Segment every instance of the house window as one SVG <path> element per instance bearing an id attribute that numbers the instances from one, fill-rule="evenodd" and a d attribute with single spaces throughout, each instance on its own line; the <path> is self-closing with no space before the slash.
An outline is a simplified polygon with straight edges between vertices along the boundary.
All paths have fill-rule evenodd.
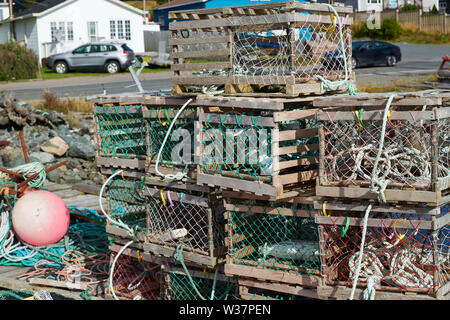
<path id="1" fill-rule="evenodd" d="M 125 20 L 125 39 L 127 40 L 131 40 L 131 33 L 130 20 Z"/>
<path id="2" fill-rule="evenodd" d="M 111 20 L 110 23 L 110 39 L 116 39 L 116 24 L 114 20 Z"/>
<path id="3" fill-rule="evenodd" d="M 117 29 L 118 37 L 119 39 L 123 39 L 124 38 L 123 27 L 123 22 L 122 20 L 118 20 L 117 23 Z"/>
<path id="4" fill-rule="evenodd" d="M 73 30 L 73 22 L 67 22 L 61 21 L 57 22 L 55 21 L 50 22 L 51 37 L 51 41 L 54 42 L 64 41 L 68 40 L 69 41 L 73 41 L 74 37 Z"/>
<path id="5" fill-rule="evenodd" d="M 97 41 L 97 22 L 91 22 L 93 21 L 89 22 L 88 23 L 88 37 L 90 42 L 94 42 Z"/>
<path id="6" fill-rule="evenodd" d="M 113 39 L 122 39 L 131 40 L 131 24 L 130 20 L 110 20 L 110 38 Z"/>
<path id="7" fill-rule="evenodd" d="M 67 40 L 69 41 L 73 41 L 74 39 L 73 22 L 67 22 Z"/>
<path id="8" fill-rule="evenodd" d="M 55 22 L 51 22 L 51 40 L 52 42 L 56 42 L 57 41 L 56 39 L 57 27 L 57 23 Z"/>

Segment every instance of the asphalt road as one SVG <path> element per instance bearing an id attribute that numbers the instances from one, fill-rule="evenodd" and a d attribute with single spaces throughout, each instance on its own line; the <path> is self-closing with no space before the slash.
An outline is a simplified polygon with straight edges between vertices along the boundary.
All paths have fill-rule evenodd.
<path id="1" fill-rule="evenodd" d="M 26 101 L 38 99 L 42 97 L 43 90 L 47 89 L 52 91 L 57 95 L 61 97 L 87 97 L 105 93 L 110 94 L 116 94 L 137 91 L 131 76 L 127 71 L 117 75 L 113 75 L 92 77 L 77 77 L 53 80 L 17 82 L 0 85 L 0 91 L 6 90 L 13 93 L 17 99 Z M 381 67 L 359 68 L 355 70 L 357 81 L 363 81 L 369 79 L 372 81 L 383 81 L 387 79 L 391 80 L 396 78 L 436 72 L 443 56 L 450 55 L 450 46 L 438 45 L 429 45 L 397 44 L 401 47 L 402 55 L 402 61 L 394 67 Z M 148 91 L 171 90 L 171 72 L 160 72 L 158 73 L 142 73 L 140 77 L 143 88 Z"/>

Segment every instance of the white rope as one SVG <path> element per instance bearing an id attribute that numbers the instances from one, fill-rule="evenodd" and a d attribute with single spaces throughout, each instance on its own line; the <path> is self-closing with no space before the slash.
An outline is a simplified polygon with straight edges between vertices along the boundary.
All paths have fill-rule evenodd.
<path id="1" fill-rule="evenodd" d="M 159 150 L 156 161 L 155 166 L 155 170 L 157 174 L 167 179 L 172 180 L 180 180 L 184 178 L 187 174 L 188 172 L 188 164 L 186 164 L 185 169 L 181 172 L 176 173 L 178 174 L 167 174 L 167 175 L 160 172 L 158 168 L 162 152 L 170 134 L 173 127 L 176 121 L 181 114 L 187 106 L 191 103 L 193 99 L 189 99 L 180 109 L 172 121 L 167 132 L 163 142 Z"/>
<path id="2" fill-rule="evenodd" d="M 130 245 L 134 243 L 134 240 L 131 240 L 120 249 L 117 254 L 111 266 L 109 277 L 109 286 L 111 293 L 113 296 L 115 300 L 120 300 L 115 293 L 114 287 L 113 284 L 113 277 L 115 266 L 120 256 Z"/>
<path id="3" fill-rule="evenodd" d="M 119 170 L 108 178 L 102 186 L 99 196 L 99 205 L 102 212 L 110 223 L 117 226 L 121 227 L 126 230 L 128 234 L 134 238 L 136 237 L 135 231 L 126 224 L 119 218 L 118 217 L 117 221 L 111 218 L 105 211 L 103 207 L 102 201 L 103 199 L 103 193 L 105 188 L 114 177 L 122 173 L 123 171 L 124 170 Z"/>
<path id="4" fill-rule="evenodd" d="M 385 203 L 384 189 L 387 187 L 388 182 L 382 180 L 376 177 L 378 166 L 379 161 L 383 151 L 387 120 L 388 122 L 388 112 L 393 99 L 395 97 L 395 93 L 389 97 L 389 98 L 384 111 L 382 128 L 379 147 L 378 151 L 377 156 L 374 163 L 374 167 L 372 171 L 371 180 L 370 191 L 378 193 L 378 199 L 383 203 Z M 374 204 L 370 203 L 365 213 L 363 224 L 363 229 L 360 250 L 358 261 L 357 268 L 353 282 L 352 290 L 349 299 L 353 301 L 353 299 L 358 281 L 364 249 L 364 245 L 367 231 L 368 216 Z"/>

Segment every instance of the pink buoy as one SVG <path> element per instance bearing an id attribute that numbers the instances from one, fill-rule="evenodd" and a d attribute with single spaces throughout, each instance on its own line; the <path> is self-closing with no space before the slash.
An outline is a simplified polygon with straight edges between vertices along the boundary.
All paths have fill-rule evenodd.
<path id="1" fill-rule="evenodd" d="M 61 240 L 67 232 L 70 224 L 70 216 L 69 211 L 65 203 L 60 197 L 53 193 L 46 191 L 40 190 L 27 193 L 17 201 L 12 211 L 12 224 L 15 234 L 24 242 L 33 246 L 45 246 L 54 244 Z"/>

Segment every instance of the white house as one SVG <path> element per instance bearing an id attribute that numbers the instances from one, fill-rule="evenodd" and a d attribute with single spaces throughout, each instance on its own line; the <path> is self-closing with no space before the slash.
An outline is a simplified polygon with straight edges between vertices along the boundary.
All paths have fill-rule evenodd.
<path id="1" fill-rule="evenodd" d="M 9 7 L 8 0 L 0 0 L 0 21 L 8 18 L 9 16 Z"/>
<path id="2" fill-rule="evenodd" d="M 38 54 L 39 60 L 52 54 L 68 51 L 88 42 L 107 40 L 123 41 L 136 52 L 144 52 L 144 22 L 145 12 L 118 0 L 46 0 L 16 15 L 11 19 L 0 21 L 0 44 L 10 41 L 12 28 L 16 41 L 24 41 L 28 47 L 32 49 Z"/>

